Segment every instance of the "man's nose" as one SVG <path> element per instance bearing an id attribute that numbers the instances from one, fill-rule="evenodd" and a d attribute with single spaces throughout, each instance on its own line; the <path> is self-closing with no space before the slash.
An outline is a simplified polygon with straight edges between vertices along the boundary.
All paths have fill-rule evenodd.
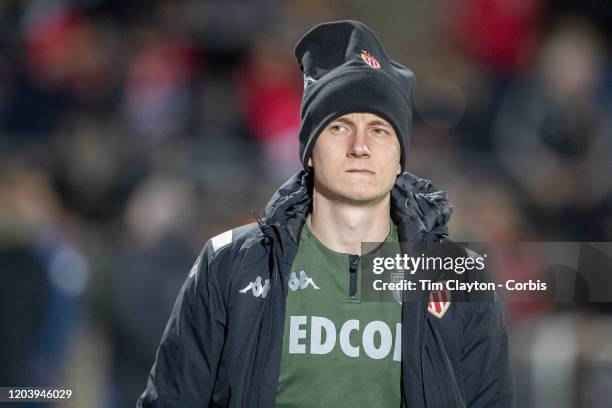
<path id="1" fill-rule="evenodd" d="M 369 157 L 371 153 L 368 144 L 367 134 L 365 129 L 358 128 L 353 134 L 347 154 L 350 157 L 358 157 L 367 156 Z"/>

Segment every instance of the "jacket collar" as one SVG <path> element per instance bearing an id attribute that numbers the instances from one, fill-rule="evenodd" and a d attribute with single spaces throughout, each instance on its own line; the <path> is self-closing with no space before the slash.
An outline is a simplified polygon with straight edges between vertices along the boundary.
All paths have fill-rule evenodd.
<path id="1" fill-rule="evenodd" d="M 391 218 L 398 227 L 399 238 L 403 241 L 423 241 L 428 242 L 445 240 L 449 234 L 447 224 L 452 212 L 452 204 L 448 201 L 446 192 L 438 190 L 429 180 L 421 179 L 408 172 L 404 172 L 397 178 L 391 193 Z M 296 245 L 307 215 L 311 211 L 312 193 L 312 176 L 303 169 L 286 181 L 274 194 L 265 207 L 263 227 L 267 229 L 273 225 L 287 229 L 292 240 Z"/>

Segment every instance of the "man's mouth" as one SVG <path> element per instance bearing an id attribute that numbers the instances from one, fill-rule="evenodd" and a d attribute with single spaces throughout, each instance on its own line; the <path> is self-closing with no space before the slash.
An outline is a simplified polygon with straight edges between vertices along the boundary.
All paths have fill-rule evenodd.
<path id="1" fill-rule="evenodd" d="M 376 173 L 366 168 L 354 168 L 352 169 L 347 170 L 347 172 L 352 173 L 365 174 L 369 174 L 373 175 Z"/>

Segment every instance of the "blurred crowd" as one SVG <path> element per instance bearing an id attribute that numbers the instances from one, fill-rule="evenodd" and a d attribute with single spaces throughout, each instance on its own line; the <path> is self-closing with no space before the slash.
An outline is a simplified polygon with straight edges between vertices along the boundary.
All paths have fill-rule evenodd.
<path id="1" fill-rule="evenodd" d="M 297 145 L 302 79 L 292 48 L 306 30 L 321 21 L 359 19 L 377 31 L 392 57 L 415 71 L 418 83 L 409 170 L 448 192 L 455 211 L 449 227 L 453 239 L 467 241 L 612 241 L 612 4 L 606 0 L 470 0 L 374 3 L 365 1 L 184 0 L 128 1 L 108 0 L 0 0 L 0 324 L 0 386 L 42 385 L 73 388 L 74 399 L 56 406 L 132 407 L 143 388 L 175 296 L 205 240 L 218 233 L 253 220 L 250 210 L 260 213 L 277 186 L 300 168 Z M 578 335 L 587 329 L 604 339 L 612 332 L 607 313 L 589 313 L 578 330 L 572 317 L 551 314 L 537 325 L 525 310 L 509 310 L 509 321 L 520 345 L 514 365 L 534 376 L 517 384 L 520 406 L 595 407 L 612 400 L 612 349 L 601 351 L 606 358 L 579 357 L 593 345 Z M 560 338 L 566 341 L 552 351 L 542 344 Z M 575 365 L 556 359 L 555 350 Z M 565 384 L 563 393 L 550 392 Z M 537 360 L 548 351 L 551 359 Z"/>

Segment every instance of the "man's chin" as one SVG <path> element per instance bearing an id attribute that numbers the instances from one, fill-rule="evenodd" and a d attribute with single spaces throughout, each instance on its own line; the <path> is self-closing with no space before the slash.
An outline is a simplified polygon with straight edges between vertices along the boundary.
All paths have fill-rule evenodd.
<path id="1" fill-rule="evenodd" d="M 355 189 L 356 190 L 345 191 L 339 192 L 338 197 L 339 201 L 340 201 L 354 205 L 364 206 L 379 202 L 385 198 L 389 193 L 374 192 L 370 190 L 366 191 Z"/>
<path id="2" fill-rule="evenodd" d="M 323 196 L 329 200 L 357 206 L 364 206 L 371 205 L 385 199 L 389 195 L 389 191 L 387 191 L 380 186 L 373 183 L 354 183 L 353 180 L 343 180 L 328 187 L 323 184 L 319 184 L 315 182 L 315 189 Z"/>

